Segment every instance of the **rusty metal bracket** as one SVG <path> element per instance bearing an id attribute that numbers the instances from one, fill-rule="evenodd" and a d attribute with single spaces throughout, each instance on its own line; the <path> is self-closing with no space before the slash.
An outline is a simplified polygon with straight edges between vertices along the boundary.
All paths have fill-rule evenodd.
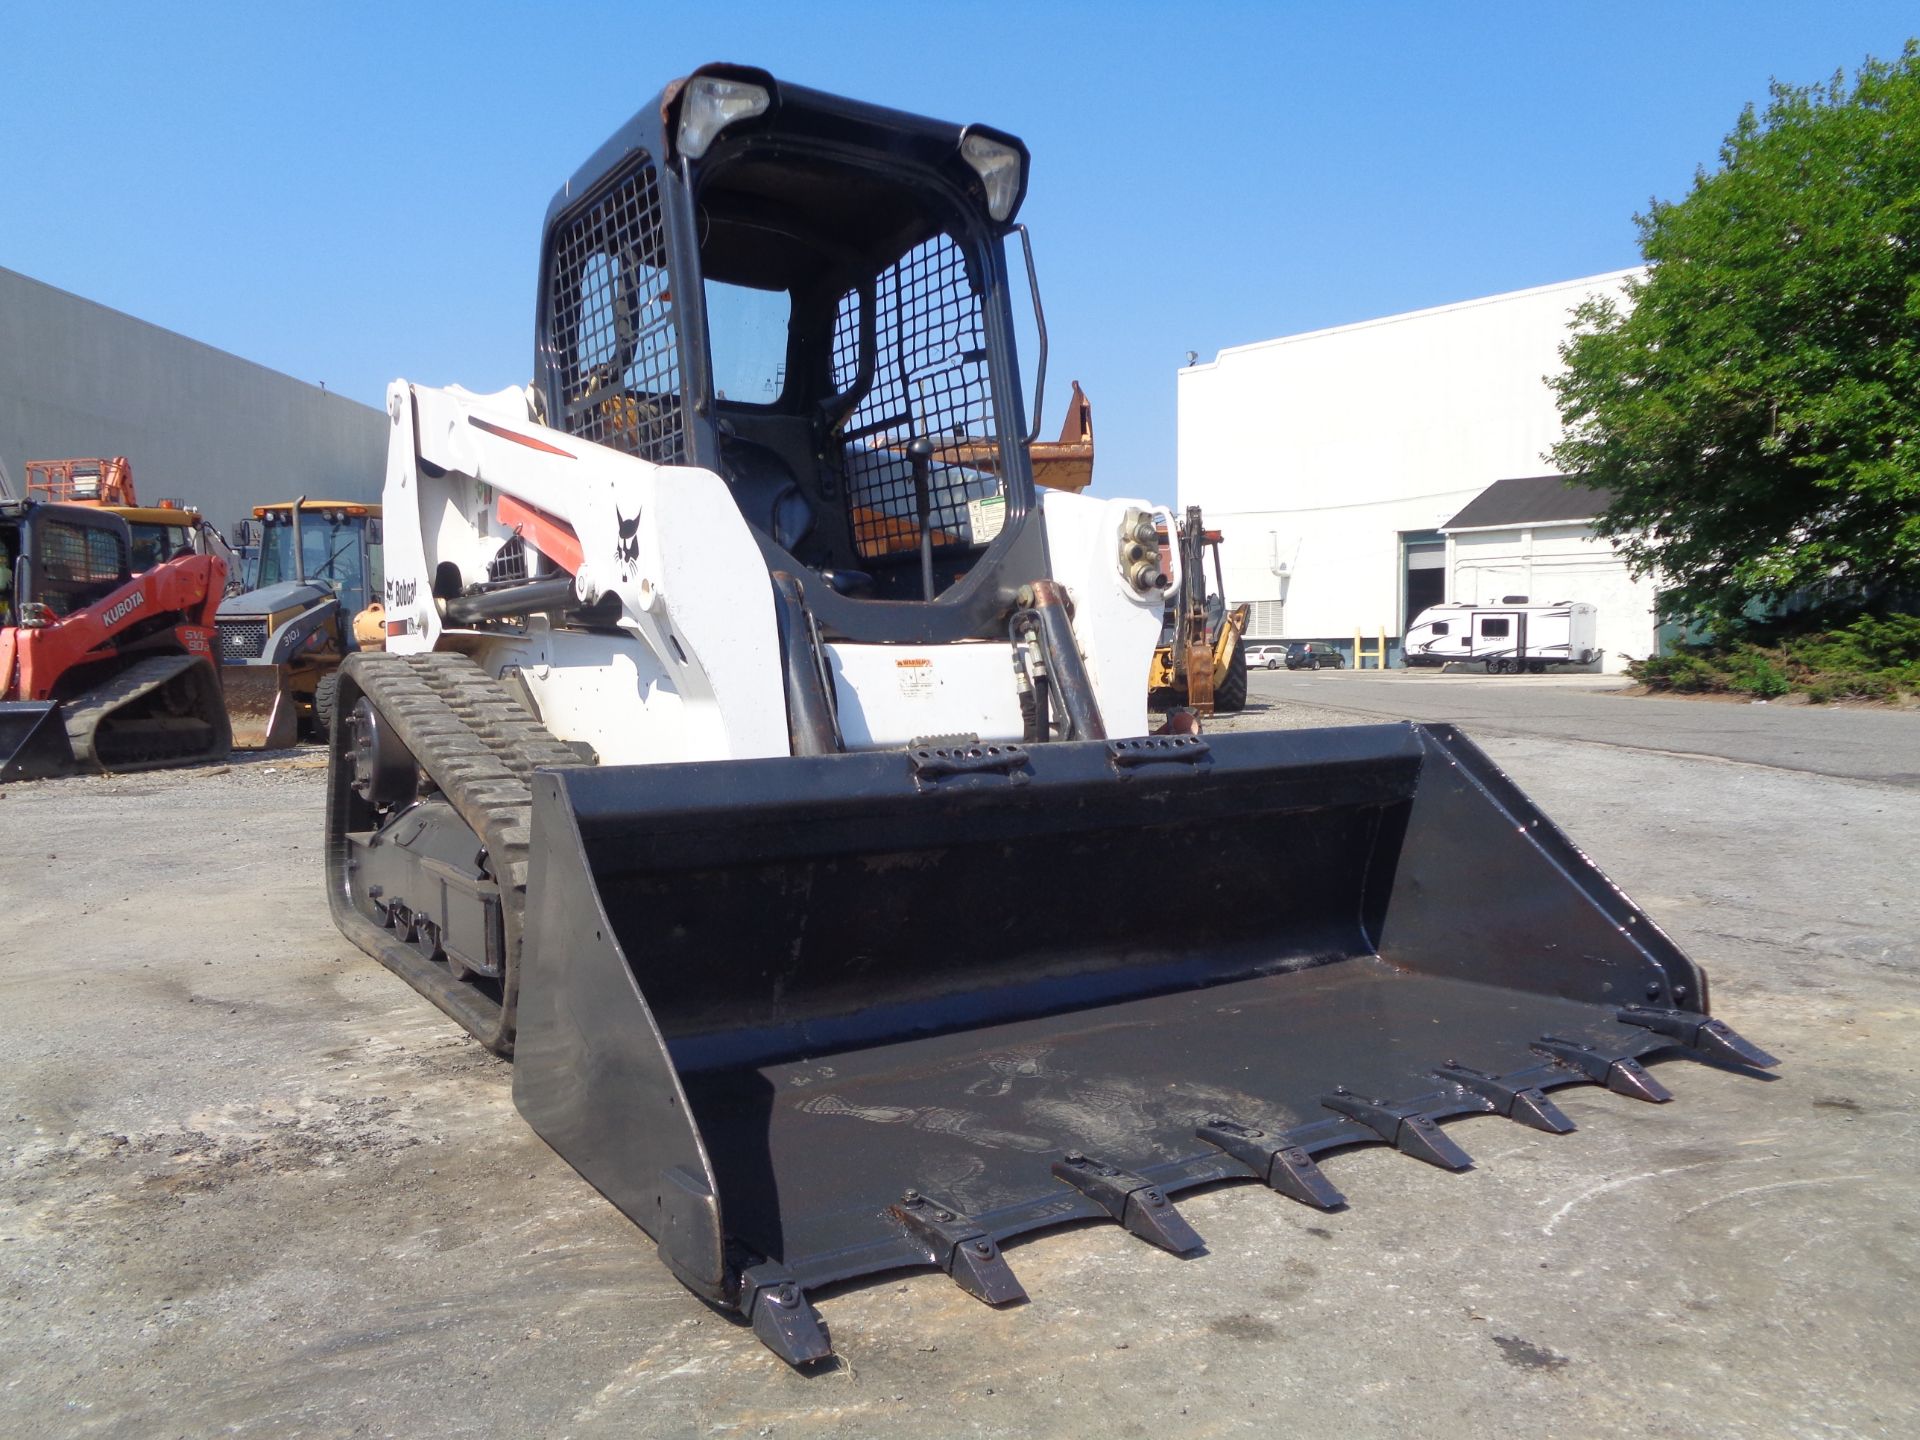
<path id="1" fill-rule="evenodd" d="M 939 1204 L 910 1189 L 887 1212 L 917 1241 L 927 1248 L 929 1261 L 945 1271 L 962 1289 L 993 1306 L 1027 1299 L 1026 1292 L 1012 1273 L 993 1238 L 980 1225 L 951 1207 Z"/>
<path id="2" fill-rule="evenodd" d="M 1615 1093 L 1653 1103 L 1665 1103 L 1673 1098 L 1672 1094 L 1633 1059 L 1611 1057 L 1589 1045 L 1552 1036 L 1544 1036 L 1530 1044 L 1530 1048 L 1562 1066 L 1579 1072 L 1592 1082 L 1602 1084 Z"/>
<path id="3" fill-rule="evenodd" d="M 1347 1204 L 1344 1195 L 1332 1184 L 1304 1148 L 1289 1143 L 1284 1134 L 1275 1134 L 1222 1117 L 1214 1117 L 1196 1131 L 1198 1138 L 1219 1149 L 1247 1167 L 1270 1188 L 1292 1200 L 1323 1210 L 1334 1210 Z"/>
<path id="4" fill-rule="evenodd" d="M 1383 1100 L 1362 1098 L 1340 1087 L 1333 1094 L 1320 1097 L 1322 1105 L 1364 1126 L 1400 1152 L 1440 1168 L 1455 1170 L 1470 1168 L 1473 1163 L 1468 1153 L 1443 1133 L 1434 1118 L 1416 1108 L 1397 1105 Z M 1495 1108 L 1492 1102 L 1476 1096 L 1481 1109 L 1489 1113 Z"/>
<path id="5" fill-rule="evenodd" d="M 1628 1006 L 1617 1011 L 1617 1020 L 1665 1036 L 1704 1059 L 1763 1069 L 1779 1066 L 1778 1059 L 1745 1039 L 1723 1022 L 1692 1011 L 1645 1006 Z"/>
<path id="6" fill-rule="evenodd" d="M 1051 1166 L 1054 1175 L 1100 1205 L 1131 1233 L 1171 1253 L 1184 1255 L 1203 1249 L 1203 1241 L 1174 1207 L 1162 1189 L 1142 1177 L 1078 1152 L 1070 1152 Z"/>
<path id="7" fill-rule="evenodd" d="M 749 1267 L 741 1273 L 741 1307 L 761 1342 L 790 1365 L 798 1367 L 832 1358 L 832 1349 L 818 1314 L 786 1267 L 769 1261 Z"/>
<path id="8" fill-rule="evenodd" d="M 1434 1070 L 1436 1076 L 1491 1103 L 1495 1112 L 1536 1129 L 1557 1134 L 1571 1133 L 1577 1127 L 1538 1087 L 1512 1085 L 1499 1077 L 1450 1061 Z"/>

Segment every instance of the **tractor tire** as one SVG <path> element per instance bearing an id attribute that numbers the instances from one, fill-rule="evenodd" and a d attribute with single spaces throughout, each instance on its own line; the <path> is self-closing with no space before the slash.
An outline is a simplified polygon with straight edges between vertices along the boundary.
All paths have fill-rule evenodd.
<path id="1" fill-rule="evenodd" d="M 314 695 L 312 725 L 314 739 L 322 743 L 330 743 L 336 718 L 338 675 L 337 669 L 321 677 L 317 682 Z"/>
<path id="2" fill-rule="evenodd" d="M 1244 647 L 1236 640 L 1224 675 L 1214 692 L 1214 708 L 1216 712 L 1236 713 L 1245 709 L 1248 696 L 1248 672 Z"/>

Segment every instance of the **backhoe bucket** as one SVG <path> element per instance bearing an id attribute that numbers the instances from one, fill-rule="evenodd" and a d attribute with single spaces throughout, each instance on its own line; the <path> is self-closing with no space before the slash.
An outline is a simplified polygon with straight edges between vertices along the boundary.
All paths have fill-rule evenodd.
<path id="1" fill-rule="evenodd" d="M 1773 1062 L 1706 1015 L 1705 976 L 1472 745 L 1445 726 L 1374 726 L 1219 737 L 1174 737 L 537 772 L 515 1073 L 516 1103 L 550 1144 L 651 1236 L 686 1285 L 749 1319 L 766 1343 L 795 1364 L 831 1353 L 804 1291 L 865 1273 L 932 1264 L 990 1303 L 1023 1296 L 998 1245 L 1009 1236 L 1081 1219 L 1112 1219 L 1168 1251 L 1200 1247 L 1169 1197 L 1206 1182 L 1251 1178 L 1321 1209 L 1345 1203 L 1315 1154 L 1375 1142 L 1451 1170 L 1471 1162 L 1438 1120 L 1490 1112 L 1547 1130 L 1572 1129 L 1543 1089 L 1588 1081 L 1648 1100 L 1668 1098 L 1635 1059 L 1666 1046 L 1754 1066 Z"/>
<path id="2" fill-rule="evenodd" d="M 278 749 L 293 746 L 298 740 L 298 702 L 290 686 L 290 667 L 263 663 L 223 665 L 221 675 L 234 748 L 244 749 Z"/>
<path id="3" fill-rule="evenodd" d="M 57 702 L 0 702 L 0 782 L 44 778 L 74 773 L 78 768 L 66 730 L 62 706 Z"/>

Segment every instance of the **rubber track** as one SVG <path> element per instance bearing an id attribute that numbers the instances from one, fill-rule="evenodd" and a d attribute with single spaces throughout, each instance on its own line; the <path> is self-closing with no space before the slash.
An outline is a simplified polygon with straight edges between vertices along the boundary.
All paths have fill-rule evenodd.
<path id="1" fill-rule="evenodd" d="M 509 959 L 516 967 L 527 877 L 531 808 L 531 778 L 534 768 L 582 763 L 579 755 L 545 730 L 512 693 L 468 657 L 448 652 L 400 656 L 378 652 L 355 655 L 347 661 L 354 681 L 388 721 L 436 787 L 483 842 L 508 915 Z"/>
<path id="2" fill-rule="evenodd" d="M 225 748 L 219 741 L 220 727 L 209 724 L 208 743 L 186 751 L 134 760 L 120 760 L 107 767 L 97 759 L 95 742 L 99 727 L 113 712 L 141 698 L 145 693 L 158 689 L 199 662 L 192 657 L 166 653 L 140 660 L 64 705 L 64 722 L 77 763 L 92 769 L 110 768 L 117 773 L 187 765 L 225 755 Z"/>

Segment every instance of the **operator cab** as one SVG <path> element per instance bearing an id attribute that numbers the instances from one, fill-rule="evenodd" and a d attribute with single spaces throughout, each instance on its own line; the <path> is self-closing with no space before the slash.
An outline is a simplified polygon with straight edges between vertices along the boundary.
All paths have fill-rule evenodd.
<path id="1" fill-rule="evenodd" d="M 381 520 L 376 508 L 362 503 L 305 501 L 255 507 L 254 517 L 258 522 L 258 551 L 251 570 L 252 590 L 301 583 L 329 588 L 350 616 L 382 597 L 383 578 Z"/>
<path id="2" fill-rule="evenodd" d="M 1001 633 L 1016 586 L 1044 574 L 1026 443 L 1004 249 L 1024 187 L 1027 153 L 1017 140 L 977 127 L 961 128 L 778 83 L 761 71 L 708 66 L 631 121 L 557 197 L 548 219 L 539 360 L 549 424 L 665 465 L 702 465 L 726 478 L 771 567 L 803 577 L 808 604 L 827 631 L 858 639 L 955 639 Z M 948 613 L 907 615 L 929 602 Z"/>
<path id="3" fill-rule="evenodd" d="M 124 519 L 108 511 L 87 505 L 28 501 L 0 503 L 0 555 L 12 576 L 12 593 L 0 596 L 6 605 L 7 623 L 44 622 L 65 617 L 109 595 L 129 580 L 130 531 Z"/>

